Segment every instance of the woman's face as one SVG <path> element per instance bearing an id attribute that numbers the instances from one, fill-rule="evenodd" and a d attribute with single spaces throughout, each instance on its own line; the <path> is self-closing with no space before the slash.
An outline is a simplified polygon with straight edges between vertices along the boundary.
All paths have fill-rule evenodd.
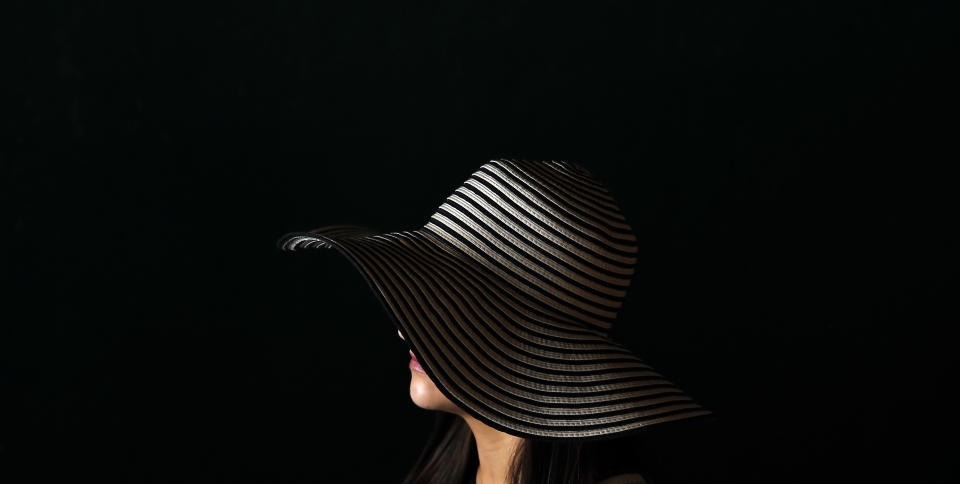
<path id="1" fill-rule="evenodd" d="M 411 398 L 416 405 L 427 410 L 435 410 L 444 411 L 456 414 L 461 414 L 462 410 L 447 398 L 443 393 L 439 391 L 434 383 L 427 374 L 420 369 L 410 368 L 411 373 L 410 394 Z M 404 338 L 398 329 L 398 334 L 402 340 Z M 410 355 L 413 356 L 412 350 Z"/>

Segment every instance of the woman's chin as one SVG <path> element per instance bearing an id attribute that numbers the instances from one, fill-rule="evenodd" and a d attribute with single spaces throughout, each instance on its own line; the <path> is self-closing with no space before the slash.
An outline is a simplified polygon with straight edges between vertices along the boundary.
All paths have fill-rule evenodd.
<path id="1" fill-rule="evenodd" d="M 448 398 L 439 391 L 434 383 L 426 375 L 413 371 L 410 386 L 410 397 L 414 404 L 426 410 L 437 410 L 455 412 L 457 408 Z"/>

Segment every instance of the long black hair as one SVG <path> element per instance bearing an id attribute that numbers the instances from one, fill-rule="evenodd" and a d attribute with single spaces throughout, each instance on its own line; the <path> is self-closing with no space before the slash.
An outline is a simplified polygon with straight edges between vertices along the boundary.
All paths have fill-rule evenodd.
<path id="1" fill-rule="evenodd" d="M 681 450 L 688 460 L 682 463 L 684 467 L 704 465 L 693 450 L 705 441 L 699 436 L 690 434 L 689 430 L 698 430 L 703 419 L 693 419 L 696 423 L 680 421 L 659 425 L 621 437 L 586 441 L 568 441 L 525 439 L 518 447 L 510 463 L 508 481 L 514 484 L 593 484 L 605 478 L 622 473 L 640 473 L 649 484 L 667 484 L 673 481 L 663 464 L 677 461 L 677 455 L 670 455 L 672 450 Z M 438 410 L 433 428 L 419 457 L 402 484 L 457 484 L 473 482 L 478 464 L 476 443 L 472 431 L 461 416 Z M 667 435 L 672 436 L 675 447 L 671 446 Z"/>

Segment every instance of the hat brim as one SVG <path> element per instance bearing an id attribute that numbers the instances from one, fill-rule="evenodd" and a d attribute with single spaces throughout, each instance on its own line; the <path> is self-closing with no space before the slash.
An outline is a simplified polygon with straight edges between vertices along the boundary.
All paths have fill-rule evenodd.
<path id="1" fill-rule="evenodd" d="M 306 232 L 287 233 L 276 242 L 283 251 L 333 248 L 346 257 L 364 278 L 432 381 L 447 398 L 482 422 L 504 432 L 527 438 L 594 440 L 618 436 L 654 424 L 711 415 L 712 411 L 695 402 L 691 397 L 599 328 L 587 328 L 482 265 L 476 264 L 453 245 L 425 229 L 384 233 L 357 225 L 329 225 Z"/>

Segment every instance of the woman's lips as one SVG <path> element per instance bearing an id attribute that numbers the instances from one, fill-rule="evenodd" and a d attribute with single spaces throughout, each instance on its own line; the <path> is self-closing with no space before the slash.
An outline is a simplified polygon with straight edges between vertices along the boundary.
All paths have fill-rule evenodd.
<path id="1" fill-rule="evenodd" d="M 425 372 L 417 359 L 411 350 L 410 352 L 411 360 L 410 359 L 409 367 L 413 370 L 421 373 L 425 373 Z"/>

